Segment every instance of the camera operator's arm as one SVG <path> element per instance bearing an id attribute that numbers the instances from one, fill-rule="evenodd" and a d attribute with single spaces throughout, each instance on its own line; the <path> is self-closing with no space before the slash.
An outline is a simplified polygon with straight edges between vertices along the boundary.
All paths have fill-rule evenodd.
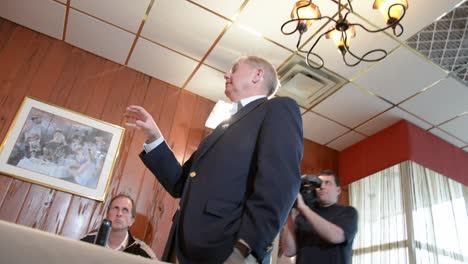
<path id="1" fill-rule="evenodd" d="M 287 221 L 283 229 L 280 242 L 281 244 L 281 249 L 284 255 L 288 257 L 291 257 L 295 255 L 297 251 L 297 247 L 295 231 L 295 220 L 298 213 L 296 209 L 292 209 L 292 210 L 288 216 Z"/>
<path id="2" fill-rule="evenodd" d="M 303 215 L 319 236 L 323 239 L 329 242 L 334 244 L 338 244 L 344 242 L 346 238 L 343 229 L 336 225 L 326 220 L 320 216 L 312 210 L 305 204 L 301 194 L 298 194 L 297 203 L 297 208 L 299 212 Z"/>

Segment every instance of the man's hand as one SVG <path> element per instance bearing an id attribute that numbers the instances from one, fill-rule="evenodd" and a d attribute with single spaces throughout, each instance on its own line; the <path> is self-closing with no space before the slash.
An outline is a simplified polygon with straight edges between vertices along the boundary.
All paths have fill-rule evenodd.
<path id="1" fill-rule="evenodd" d="M 305 208 L 309 209 L 307 205 L 305 203 L 301 194 L 299 192 L 297 197 L 296 204 L 296 208 L 301 214 L 304 209 Z"/>
<path id="2" fill-rule="evenodd" d="M 133 128 L 138 130 L 142 130 L 146 134 L 147 138 L 146 143 L 150 143 L 154 141 L 162 136 L 160 131 L 153 118 L 144 108 L 140 106 L 133 105 L 127 107 L 124 116 L 129 120 L 125 124 L 126 127 Z"/>

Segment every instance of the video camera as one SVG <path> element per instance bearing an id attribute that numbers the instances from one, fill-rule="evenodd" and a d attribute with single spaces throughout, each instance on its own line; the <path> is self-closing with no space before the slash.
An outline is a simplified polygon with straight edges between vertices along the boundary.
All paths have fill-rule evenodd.
<path id="1" fill-rule="evenodd" d="M 320 188 L 322 184 L 322 180 L 317 176 L 312 174 L 306 174 L 301 176 L 301 180 L 300 193 L 301 194 L 306 205 L 307 205 L 311 208 L 315 208 L 317 206 L 318 202 L 318 196 L 316 190 L 316 188 Z"/>

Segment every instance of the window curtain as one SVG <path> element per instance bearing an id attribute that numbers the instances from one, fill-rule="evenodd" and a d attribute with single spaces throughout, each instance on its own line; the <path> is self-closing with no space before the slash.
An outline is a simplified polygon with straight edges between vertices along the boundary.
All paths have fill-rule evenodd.
<path id="1" fill-rule="evenodd" d="M 353 264 L 394 263 L 398 264 L 433 263 L 449 264 L 468 263 L 468 244 L 467 187 L 444 176 L 423 167 L 411 161 L 407 161 L 364 178 L 349 185 L 350 204 L 358 210 L 359 214 L 358 232 L 353 245 Z"/>

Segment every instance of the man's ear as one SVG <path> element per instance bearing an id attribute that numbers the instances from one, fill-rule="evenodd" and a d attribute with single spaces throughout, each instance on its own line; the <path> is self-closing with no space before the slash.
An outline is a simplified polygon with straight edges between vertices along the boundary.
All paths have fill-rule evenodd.
<path id="1" fill-rule="evenodd" d="M 260 68 L 258 69 L 257 69 L 252 81 L 253 81 L 254 85 L 255 84 L 259 82 L 263 79 L 264 71 L 264 70 Z"/>
<path id="2" fill-rule="evenodd" d="M 338 195 L 341 194 L 341 187 L 339 186 L 337 186 L 338 190 L 337 188 L 337 193 Z"/>
<path id="3" fill-rule="evenodd" d="M 130 222 L 129 227 L 131 227 L 135 221 L 136 218 L 134 217 L 132 217 Z"/>

